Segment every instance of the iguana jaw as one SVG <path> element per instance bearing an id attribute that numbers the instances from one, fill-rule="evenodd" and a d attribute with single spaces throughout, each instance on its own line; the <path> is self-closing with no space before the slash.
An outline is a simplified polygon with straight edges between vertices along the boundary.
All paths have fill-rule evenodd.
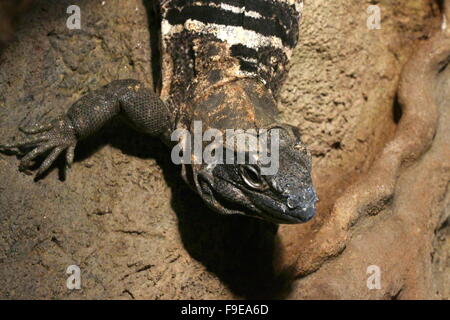
<path id="1" fill-rule="evenodd" d="M 315 214 L 317 198 L 308 170 L 300 170 L 298 161 L 296 168 L 290 163 L 296 160 L 288 154 L 284 156 L 283 162 L 288 168 L 282 168 L 278 174 L 266 177 L 268 188 L 264 190 L 255 190 L 245 185 L 238 175 L 238 165 L 197 166 L 193 168 L 193 174 L 195 189 L 209 207 L 222 214 L 240 214 L 255 217 L 276 223 L 285 224 L 295 224 L 308 222 Z"/>

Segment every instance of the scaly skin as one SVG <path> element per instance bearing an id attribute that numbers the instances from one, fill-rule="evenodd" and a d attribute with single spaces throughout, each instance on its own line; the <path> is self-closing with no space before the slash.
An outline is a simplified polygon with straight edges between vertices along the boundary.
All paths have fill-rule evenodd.
<path id="1" fill-rule="evenodd" d="M 194 121 L 202 121 L 203 130 L 214 128 L 223 132 L 227 129 L 279 129 L 279 169 L 274 175 L 261 175 L 262 163 L 250 164 L 183 164 L 183 177 L 211 208 L 220 213 L 229 214 L 243 214 L 278 223 L 300 223 L 308 221 L 315 213 L 316 194 L 311 180 L 311 157 L 301 140 L 299 131 L 290 125 L 279 123 L 276 118 L 277 110 L 274 96 L 281 84 L 291 52 L 297 41 L 298 27 L 300 16 L 301 0 L 259 0 L 261 6 L 236 7 L 240 2 L 236 0 L 189 1 L 169 0 L 162 3 L 161 10 L 163 21 L 162 49 L 163 57 L 163 86 L 160 98 L 151 90 L 134 80 L 118 80 L 85 96 L 73 104 L 65 115 L 47 125 L 38 125 L 22 130 L 31 136 L 22 142 L 0 145 L 2 150 L 31 149 L 21 160 L 19 168 L 26 169 L 38 155 L 49 153 L 36 173 L 38 177 L 47 170 L 56 158 L 65 150 L 67 166 L 73 163 L 75 146 L 82 139 L 93 134 L 115 116 L 120 116 L 136 129 L 154 137 L 158 137 L 169 146 L 176 144 L 169 137 L 176 128 L 183 128 L 192 132 Z M 236 19 L 231 28 L 223 23 Z M 222 20 L 217 20 L 217 12 L 223 12 Z M 242 21 L 242 26 L 236 26 L 236 21 Z M 185 18 L 185 14 L 191 14 L 190 20 Z M 243 31 L 249 38 L 241 38 Z"/>

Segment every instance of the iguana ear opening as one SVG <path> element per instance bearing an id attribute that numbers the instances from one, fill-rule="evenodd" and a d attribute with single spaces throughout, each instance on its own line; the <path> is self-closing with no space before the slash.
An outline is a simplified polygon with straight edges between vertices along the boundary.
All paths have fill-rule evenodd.
<path id="1" fill-rule="evenodd" d="M 200 170 L 197 174 L 195 178 L 195 183 L 198 191 L 203 197 L 207 197 L 213 199 L 213 189 L 214 178 L 210 169 L 205 168 Z"/>
<path id="2" fill-rule="evenodd" d="M 219 213 L 226 214 L 243 214 L 245 213 L 235 209 L 233 206 L 229 207 L 225 204 L 229 203 L 224 199 L 218 199 L 216 198 L 221 190 L 214 190 L 218 187 L 214 183 L 215 178 L 212 173 L 212 168 L 205 167 L 198 171 L 196 177 L 196 187 L 200 195 L 204 201 L 209 207 L 213 209 Z"/>
<path id="3" fill-rule="evenodd" d="M 195 185 L 198 193 L 207 205 L 211 208 L 217 210 L 219 209 L 219 212 L 221 212 L 220 207 L 216 200 L 214 196 L 214 178 L 212 174 L 212 170 L 205 167 L 196 172 L 198 173 L 194 175 Z"/>

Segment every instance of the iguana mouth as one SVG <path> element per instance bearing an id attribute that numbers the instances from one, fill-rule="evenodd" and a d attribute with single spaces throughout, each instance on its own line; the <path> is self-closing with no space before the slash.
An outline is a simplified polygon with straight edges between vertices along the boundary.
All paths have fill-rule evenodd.
<path id="1" fill-rule="evenodd" d="M 306 204 L 302 204 L 295 208 L 291 209 L 285 204 L 275 200 L 268 196 L 260 194 L 257 201 L 254 202 L 256 208 L 259 214 L 275 222 L 280 223 L 287 224 L 304 223 L 310 220 L 315 214 L 316 209 L 315 205 L 317 197 L 312 197 Z"/>
<path id="2" fill-rule="evenodd" d="M 271 207 L 262 205 L 263 209 L 260 209 L 261 214 L 266 216 L 269 219 L 276 221 L 276 223 L 291 224 L 304 223 L 310 220 L 315 214 L 315 206 L 310 206 L 304 209 L 291 210 L 287 209 L 286 211 L 282 212 Z"/>

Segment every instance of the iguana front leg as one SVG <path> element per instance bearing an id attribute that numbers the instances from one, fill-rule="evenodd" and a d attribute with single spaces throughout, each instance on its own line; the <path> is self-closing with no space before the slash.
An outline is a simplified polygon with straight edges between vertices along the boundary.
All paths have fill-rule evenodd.
<path id="1" fill-rule="evenodd" d="M 66 164 L 69 168 L 73 162 L 75 147 L 78 141 L 96 132 L 115 116 L 121 115 L 136 129 L 153 136 L 159 136 L 173 127 L 173 114 L 167 105 L 150 89 L 144 88 L 142 84 L 134 80 L 117 80 L 100 89 L 93 92 L 81 98 L 71 106 L 66 114 L 47 125 L 35 125 L 30 128 L 21 128 L 21 131 L 31 136 L 25 140 L 9 144 L 0 145 L 0 149 L 7 150 L 26 148 L 32 149 L 21 160 L 19 169 L 23 170 L 29 167 L 34 159 L 45 153 L 49 153 L 36 172 L 36 178 L 43 174 L 64 150 L 66 153 Z"/>

